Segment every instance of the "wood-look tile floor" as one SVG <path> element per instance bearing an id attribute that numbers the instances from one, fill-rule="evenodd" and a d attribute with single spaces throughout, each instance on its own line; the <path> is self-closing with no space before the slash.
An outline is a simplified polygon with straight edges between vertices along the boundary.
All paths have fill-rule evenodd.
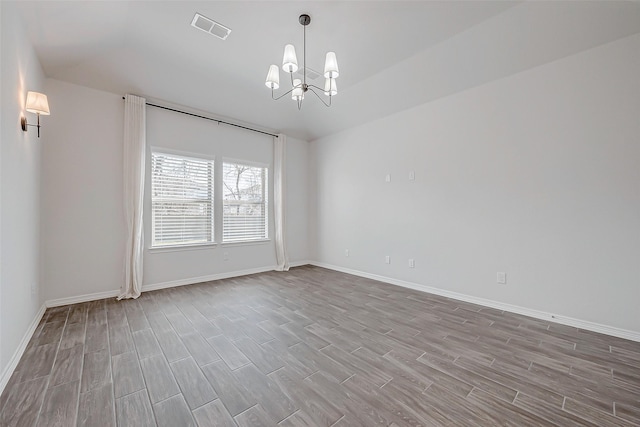
<path id="1" fill-rule="evenodd" d="M 491 425 L 628 426 L 640 424 L 640 344 L 406 289 L 307 265 L 285 273 L 268 273 L 145 293 L 137 300 L 122 301 L 106 300 L 48 309 L 0 400 L 0 425 L 5 426 L 347 426 L 454 426 Z"/>

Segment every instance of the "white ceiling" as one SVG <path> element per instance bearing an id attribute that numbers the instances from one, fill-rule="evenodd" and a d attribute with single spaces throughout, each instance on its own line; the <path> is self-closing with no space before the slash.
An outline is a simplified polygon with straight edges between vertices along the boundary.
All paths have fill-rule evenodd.
<path id="1" fill-rule="evenodd" d="M 189 107 L 304 139 L 311 140 L 570 55 L 640 31 L 640 2 L 605 1 L 407 1 L 77 1 L 24 1 L 16 2 L 47 77 L 116 93 L 132 93 Z M 302 63 L 302 26 L 297 22 L 300 13 L 308 13 L 312 20 L 307 29 L 307 66 L 322 72 L 325 51 L 335 50 L 340 67 L 339 92 L 329 109 L 309 94 L 300 112 L 291 99 L 273 101 L 264 81 L 270 63 L 280 64 L 285 43 L 293 43 Z M 233 29 L 225 42 L 189 26 L 196 11 Z M 281 73 L 281 94 L 287 82 L 285 73 Z"/>

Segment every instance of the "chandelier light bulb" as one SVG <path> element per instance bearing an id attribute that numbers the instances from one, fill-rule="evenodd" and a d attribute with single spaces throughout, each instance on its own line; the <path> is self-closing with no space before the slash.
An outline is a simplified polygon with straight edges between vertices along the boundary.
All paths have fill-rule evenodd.
<path id="1" fill-rule="evenodd" d="M 302 81 L 299 79 L 294 79 L 293 82 L 294 88 L 292 92 L 292 99 L 298 101 L 303 100 L 304 98 L 304 93 L 302 87 Z"/>
<path id="2" fill-rule="evenodd" d="M 328 96 L 335 96 L 337 93 L 337 88 L 336 79 L 334 78 L 327 78 L 326 80 L 325 78 L 324 94 Z"/>
<path id="3" fill-rule="evenodd" d="M 294 46 L 288 43 L 285 47 L 283 59 L 283 64 L 282 66 L 283 70 L 289 73 L 295 73 L 298 69 L 298 63 L 296 54 Z"/>
<path id="4" fill-rule="evenodd" d="M 265 84 L 268 88 L 273 89 L 278 89 L 279 87 L 279 69 L 277 65 L 271 65 L 269 69 Z"/>
<path id="5" fill-rule="evenodd" d="M 337 60 L 335 52 L 327 52 L 326 57 L 324 71 L 324 78 L 336 78 L 339 76 L 339 72 Z"/>

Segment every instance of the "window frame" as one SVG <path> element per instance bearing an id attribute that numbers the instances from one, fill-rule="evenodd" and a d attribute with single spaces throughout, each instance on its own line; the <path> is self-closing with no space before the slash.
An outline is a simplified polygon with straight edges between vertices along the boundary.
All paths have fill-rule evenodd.
<path id="1" fill-rule="evenodd" d="M 150 180 L 149 189 L 150 193 L 149 200 L 150 198 L 151 236 L 149 250 L 154 251 L 164 251 L 187 250 L 199 249 L 218 245 L 216 238 L 216 208 L 217 204 L 216 199 L 217 193 L 216 189 L 217 161 L 215 156 L 178 150 L 162 147 L 150 146 L 150 153 L 149 172 Z M 205 161 L 209 163 L 208 180 L 209 178 L 209 194 L 210 210 L 209 220 L 211 225 L 210 236 L 211 241 L 192 243 L 180 243 L 156 244 L 156 216 L 154 210 L 154 178 L 153 163 L 155 154 L 170 156 L 198 161 Z"/>
<path id="2" fill-rule="evenodd" d="M 270 241 L 270 228 L 269 223 L 270 219 L 269 210 L 270 165 L 265 163 L 235 158 L 223 157 L 220 161 L 220 182 L 218 187 L 220 190 L 219 194 L 220 206 L 220 243 L 225 246 L 237 245 L 256 244 Z M 232 164 L 246 166 L 254 168 L 259 168 L 263 170 L 262 177 L 262 202 L 259 204 L 263 206 L 264 216 L 264 236 L 259 238 L 244 239 L 238 240 L 225 240 L 225 217 L 224 210 L 227 205 L 224 199 L 224 178 L 225 164 Z"/>

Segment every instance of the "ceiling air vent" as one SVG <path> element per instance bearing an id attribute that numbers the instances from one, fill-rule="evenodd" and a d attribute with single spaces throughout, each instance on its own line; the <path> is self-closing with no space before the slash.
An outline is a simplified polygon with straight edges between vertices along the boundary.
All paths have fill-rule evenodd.
<path id="1" fill-rule="evenodd" d="M 191 25 L 196 28 L 224 40 L 229 36 L 231 30 L 223 25 L 204 16 L 196 12 L 192 21 Z"/>
<path id="2" fill-rule="evenodd" d="M 315 80 L 322 75 L 322 74 L 308 67 L 306 67 L 306 76 L 308 80 Z M 304 74 L 304 70 L 301 66 L 294 74 L 301 78 L 302 78 Z"/>

